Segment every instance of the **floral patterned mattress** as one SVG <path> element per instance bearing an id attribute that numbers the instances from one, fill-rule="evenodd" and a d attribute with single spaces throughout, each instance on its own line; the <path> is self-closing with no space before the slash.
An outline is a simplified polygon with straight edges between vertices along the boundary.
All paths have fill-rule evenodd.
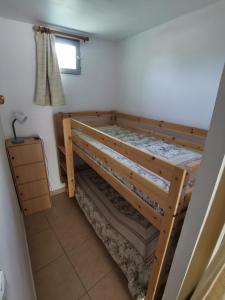
<path id="1" fill-rule="evenodd" d="M 114 125 L 108 125 L 110 126 L 98 127 L 98 130 L 117 138 L 124 142 L 128 143 L 135 146 L 140 149 L 155 155 L 176 165 L 184 166 L 202 158 L 202 154 L 179 146 L 174 144 L 170 144 L 158 138 L 149 136 Z M 80 136 L 105 153 L 116 159 L 133 170 L 144 176 L 168 192 L 169 186 L 169 182 L 161 177 L 143 167 L 94 139 L 76 130 L 73 131 Z M 102 167 L 111 173 L 131 190 L 139 196 L 152 207 L 161 214 L 163 214 L 163 212 L 159 205 L 138 189 L 130 182 L 111 169 L 105 162 L 100 159 L 87 149 L 82 147 L 83 152 L 84 151 Z M 193 186 L 193 181 L 188 183 Z"/>
<path id="2" fill-rule="evenodd" d="M 131 294 L 135 299 L 142 299 L 146 292 L 149 275 L 153 261 L 159 234 L 158 230 L 153 226 L 137 211 L 112 188 L 107 182 L 91 169 L 76 172 L 76 198 L 81 208 L 89 221 L 111 255 L 123 272 L 128 282 L 128 287 Z"/>

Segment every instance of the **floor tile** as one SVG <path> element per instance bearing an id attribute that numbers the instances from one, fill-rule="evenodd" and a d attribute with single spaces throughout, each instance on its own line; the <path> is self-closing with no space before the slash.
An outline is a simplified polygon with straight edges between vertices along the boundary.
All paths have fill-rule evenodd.
<path id="1" fill-rule="evenodd" d="M 98 282 L 93 288 L 88 291 L 89 295 L 91 298 L 91 300 L 98 300 L 102 299 L 107 300 L 132 300 L 127 287 L 127 282 L 122 274 L 118 271 L 114 269 Z"/>
<path id="2" fill-rule="evenodd" d="M 86 294 L 80 298 L 78 299 L 81 300 L 91 300 L 88 294 Z M 99 300 L 100 300 L 100 299 L 99 298 Z"/>
<path id="3" fill-rule="evenodd" d="M 53 229 L 56 234 L 58 239 L 63 247 L 67 252 L 77 248 L 81 246 L 84 242 L 94 236 L 95 234 L 91 226 L 86 219 L 84 215 L 80 213 L 75 213 L 77 214 L 73 214 L 67 215 L 67 218 L 62 219 L 56 223 L 52 225 L 51 225 Z"/>
<path id="4" fill-rule="evenodd" d="M 40 271 L 36 272 L 34 278 L 37 292 L 37 296 L 38 300 L 72 300 L 79 299 L 85 292 L 84 288 L 81 283 L 77 275 L 73 269 L 66 256 L 62 256 L 56 260 L 40 270 Z"/>
<path id="5" fill-rule="evenodd" d="M 45 230 L 40 233 L 36 234 L 32 239 L 28 240 L 28 243 L 30 252 L 31 262 L 33 270 L 34 271 L 35 271 L 56 259 L 58 257 L 62 255 L 63 253 L 62 249 L 54 234 L 51 230 Z"/>
<path id="6" fill-rule="evenodd" d="M 64 209 L 70 208 L 74 206 L 75 200 L 75 198 L 69 198 L 66 193 L 60 193 L 62 194 L 55 195 L 53 199 L 54 206 Z"/>
<path id="7" fill-rule="evenodd" d="M 113 268 L 114 264 L 111 258 L 102 244 L 100 240 L 95 237 L 85 242 L 80 248 L 78 248 L 68 253 L 70 259 L 81 279 L 87 290 L 90 288 L 104 276 Z"/>
<path id="8" fill-rule="evenodd" d="M 65 193 L 58 195 L 53 198 L 53 205 L 51 209 L 47 211 L 46 212 L 46 216 L 48 221 L 51 225 L 56 224 L 65 220 L 70 216 L 75 216 L 78 214 L 80 214 L 80 210 L 74 199 L 75 198 L 68 198 Z"/>
<path id="9" fill-rule="evenodd" d="M 111 300 L 131 300 L 127 290 L 127 282 L 120 272 L 116 272 L 117 268 L 102 243 L 96 236 L 94 231 L 76 202 L 68 198 L 65 193 L 53 197 L 53 207 L 45 211 L 25 218 L 25 222 L 28 241 L 38 300 Z M 67 254 L 63 251 L 62 246 Z M 89 290 L 89 294 L 85 290 Z"/>
<path id="10" fill-rule="evenodd" d="M 24 220 L 27 236 L 29 238 L 38 233 L 49 228 L 49 225 L 46 218 L 43 214 L 39 213 L 37 214 L 36 214 L 24 217 Z"/>

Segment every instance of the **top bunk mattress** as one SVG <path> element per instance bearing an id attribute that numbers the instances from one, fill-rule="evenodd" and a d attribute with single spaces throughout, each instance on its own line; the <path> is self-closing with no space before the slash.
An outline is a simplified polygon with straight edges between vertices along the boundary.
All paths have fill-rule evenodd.
<path id="1" fill-rule="evenodd" d="M 185 148 L 174 144 L 168 143 L 156 137 L 150 136 L 121 127 L 117 125 L 107 125 L 109 126 L 97 127 L 98 130 L 109 135 L 134 146 L 148 153 L 153 154 L 175 165 L 183 166 L 184 167 L 193 162 L 201 160 L 202 154 L 198 152 L 191 150 Z M 91 137 L 76 130 L 74 132 L 94 146 L 131 169 L 132 170 L 140 174 L 167 192 L 169 189 L 169 182 L 156 174 L 136 163 L 119 153 L 99 142 Z M 113 170 L 102 160 L 86 148 L 79 145 L 79 147 L 102 167 L 113 175 L 155 209 L 159 211 L 159 213 L 163 213 L 158 204 L 150 199 L 149 197 L 139 190 L 132 184 Z M 193 186 L 194 180 L 192 179 L 188 184 L 189 187 Z"/>

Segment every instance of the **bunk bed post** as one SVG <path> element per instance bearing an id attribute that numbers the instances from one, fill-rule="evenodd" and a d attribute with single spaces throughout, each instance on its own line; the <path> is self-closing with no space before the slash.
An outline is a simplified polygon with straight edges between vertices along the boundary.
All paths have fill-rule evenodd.
<path id="1" fill-rule="evenodd" d="M 116 125 L 117 123 L 117 112 L 115 111 L 111 111 L 111 121 L 113 125 Z"/>
<path id="2" fill-rule="evenodd" d="M 75 193 L 75 181 L 74 166 L 74 162 L 72 144 L 72 139 L 71 122 L 71 118 L 64 118 L 63 121 L 64 142 L 65 150 L 66 165 L 67 175 L 67 181 L 68 195 L 70 198 L 74 197 Z"/>
<path id="3" fill-rule="evenodd" d="M 55 133 L 57 150 L 59 167 L 60 178 L 62 182 L 65 182 L 65 178 L 63 175 L 62 166 L 60 165 L 61 161 L 61 156 L 65 157 L 64 144 L 63 125 L 63 113 L 59 112 L 54 115 L 54 121 Z"/>
<path id="4" fill-rule="evenodd" d="M 58 113 L 54 115 L 54 120 L 55 130 L 56 140 L 57 146 L 61 145 L 61 147 L 64 143 L 63 130 L 63 126 L 62 122 L 64 115 L 63 117 L 63 113 Z"/>
<path id="5" fill-rule="evenodd" d="M 145 299 L 147 300 L 151 300 L 155 299 L 160 284 L 160 280 L 167 256 L 169 250 L 170 240 L 175 228 L 176 222 L 175 222 L 177 215 L 178 209 L 182 199 L 183 195 L 184 184 L 186 177 L 186 170 L 185 170 L 176 166 L 173 175 L 170 186 L 169 195 L 168 208 L 165 214 L 164 220 L 161 227 L 159 239 L 158 244 L 156 250 L 155 260 L 153 265 L 151 274 L 148 286 L 147 295 Z"/>

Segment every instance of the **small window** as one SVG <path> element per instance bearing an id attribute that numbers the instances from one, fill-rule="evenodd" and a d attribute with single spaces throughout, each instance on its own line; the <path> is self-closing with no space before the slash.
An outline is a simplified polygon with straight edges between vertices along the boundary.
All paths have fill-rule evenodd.
<path id="1" fill-rule="evenodd" d="M 80 55 L 80 42 L 77 40 L 69 39 L 60 37 L 56 37 L 55 45 L 57 54 L 60 71 L 61 73 L 68 74 L 72 74 L 79 75 L 81 74 Z"/>

